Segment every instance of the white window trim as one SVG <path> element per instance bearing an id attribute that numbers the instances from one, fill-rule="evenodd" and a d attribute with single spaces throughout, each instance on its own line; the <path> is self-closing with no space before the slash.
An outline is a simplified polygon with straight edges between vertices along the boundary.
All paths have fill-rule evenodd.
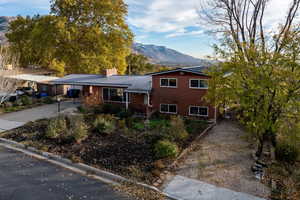
<path id="1" fill-rule="evenodd" d="M 160 113 L 168 114 L 172 114 L 176 115 L 178 112 L 178 108 L 177 104 L 167 104 L 164 103 L 160 104 Z M 165 112 L 161 111 L 161 106 L 163 105 L 168 105 L 168 107 L 171 106 L 176 106 L 176 113 L 172 112 Z"/>
<path id="2" fill-rule="evenodd" d="M 160 87 L 165 88 L 178 88 L 178 79 L 176 78 L 160 78 Z M 162 79 L 175 80 L 176 80 L 176 86 L 162 86 L 161 81 Z"/>
<path id="3" fill-rule="evenodd" d="M 189 106 L 189 115 L 192 116 L 204 117 L 208 117 L 209 115 L 209 107 L 205 106 Z M 201 108 L 206 108 L 207 110 L 207 115 L 193 114 L 191 112 L 191 107 L 197 107 L 198 109 Z"/>
<path id="4" fill-rule="evenodd" d="M 124 89 L 122 88 L 117 88 L 107 87 L 103 87 L 102 90 L 102 99 L 104 103 L 120 103 L 125 104 L 126 103 L 130 103 L 130 101 L 126 102 L 126 100 L 121 102 L 122 101 L 115 101 L 105 100 L 104 97 L 104 89 Z M 128 94 L 129 100 L 130 98 Z"/>
<path id="5" fill-rule="evenodd" d="M 191 82 L 195 80 L 200 81 L 207 81 L 208 83 L 208 80 L 206 79 L 190 79 L 189 82 L 189 88 L 192 89 L 208 89 L 208 87 L 193 87 L 191 86 Z"/>

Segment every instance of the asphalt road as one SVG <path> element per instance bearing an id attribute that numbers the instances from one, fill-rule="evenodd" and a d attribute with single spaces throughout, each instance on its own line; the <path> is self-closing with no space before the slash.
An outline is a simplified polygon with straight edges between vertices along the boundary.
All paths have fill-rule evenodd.
<path id="1" fill-rule="evenodd" d="M 126 198 L 112 190 L 110 186 L 103 183 L 69 171 L 46 162 L 32 158 L 24 154 L 0 147 L 0 200 L 129 200 Z"/>

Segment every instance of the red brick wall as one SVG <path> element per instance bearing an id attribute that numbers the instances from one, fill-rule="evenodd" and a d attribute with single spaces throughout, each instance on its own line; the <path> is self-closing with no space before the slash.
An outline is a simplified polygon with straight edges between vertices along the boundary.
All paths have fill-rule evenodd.
<path id="1" fill-rule="evenodd" d="M 131 94 L 130 108 L 131 108 L 136 111 L 138 112 L 145 113 L 147 112 L 147 103 L 145 106 L 144 101 L 144 99 L 146 94 Z"/>
<path id="2" fill-rule="evenodd" d="M 211 106 L 203 100 L 201 98 L 207 93 L 207 89 L 189 89 L 189 79 L 208 79 L 208 77 L 194 74 L 185 72 L 183 73 L 177 72 L 172 73 L 153 76 L 153 83 L 152 101 L 153 109 L 160 111 L 160 104 L 164 103 L 169 104 L 177 104 L 177 108 L 178 114 L 185 116 L 189 116 L 189 106 L 207 106 L 209 109 L 209 114 L 208 119 L 214 119 L 214 114 L 215 110 L 213 106 Z M 168 88 L 160 87 L 160 78 L 177 78 L 177 88 Z"/>

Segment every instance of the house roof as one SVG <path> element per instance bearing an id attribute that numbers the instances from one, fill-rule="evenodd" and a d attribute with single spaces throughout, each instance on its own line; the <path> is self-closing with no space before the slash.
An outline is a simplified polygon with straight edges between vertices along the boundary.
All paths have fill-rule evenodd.
<path id="1" fill-rule="evenodd" d="M 187 67 L 179 68 L 172 70 L 165 71 L 153 73 L 148 74 L 148 75 L 152 75 L 152 76 L 165 74 L 169 73 L 178 72 L 187 72 L 197 74 L 197 75 L 208 76 L 206 73 L 206 70 L 209 68 L 205 66 L 194 66 L 192 67 Z"/>
<path id="2" fill-rule="evenodd" d="M 126 88 L 127 93 L 128 92 L 142 92 L 140 93 L 151 91 L 152 87 L 152 80 L 151 76 L 121 76 L 117 75 L 109 76 L 100 75 L 78 74 L 72 74 L 53 81 L 51 82 L 55 84 L 66 85 L 78 85 L 82 86 L 86 85 L 114 87 L 121 87 Z"/>
<path id="3" fill-rule="evenodd" d="M 50 76 L 41 75 L 27 74 L 20 74 L 18 75 L 11 75 L 6 77 L 9 78 L 10 78 L 18 80 L 29 81 L 39 83 L 47 83 L 54 80 L 58 79 L 58 77 Z"/>

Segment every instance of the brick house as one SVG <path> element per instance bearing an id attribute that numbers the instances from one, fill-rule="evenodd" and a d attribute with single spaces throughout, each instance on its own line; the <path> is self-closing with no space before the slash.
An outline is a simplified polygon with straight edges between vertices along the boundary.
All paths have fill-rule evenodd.
<path id="1" fill-rule="evenodd" d="M 107 103 L 119 104 L 124 105 L 125 108 L 134 110 L 134 111 L 146 114 L 152 113 L 157 111 L 161 113 L 195 117 L 210 119 L 216 119 L 216 110 L 213 106 L 206 103 L 202 98 L 206 94 L 208 87 L 208 80 L 210 77 L 203 72 L 207 68 L 203 67 L 191 67 L 187 68 L 182 68 L 139 76 L 123 76 L 117 75 L 117 71 L 113 69 L 108 70 L 102 75 L 72 74 L 52 82 L 58 85 L 72 85 L 83 86 L 82 99 L 83 103 L 88 106 L 99 105 Z"/>

